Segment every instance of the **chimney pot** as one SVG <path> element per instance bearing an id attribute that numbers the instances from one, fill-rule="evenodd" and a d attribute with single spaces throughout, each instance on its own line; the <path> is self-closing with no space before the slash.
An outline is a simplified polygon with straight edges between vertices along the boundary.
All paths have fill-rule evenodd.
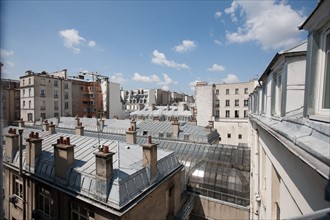
<path id="1" fill-rule="evenodd" d="M 150 134 L 148 137 L 148 144 L 152 144 L 152 138 Z"/>
<path id="2" fill-rule="evenodd" d="M 70 137 L 67 137 L 66 140 L 66 144 L 69 145 L 70 145 Z"/>
<path id="3" fill-rule="evenodd" d="M 60 136 L 60 144 L 63 144 L 63 136 Z"/>
<path id="4" fill-rule="evenodd" d="M 35 137 L 37 139 L 39 139 L 39 134 L 40 133 L 36 132 Z"/>
<path id="5" fill-rule="evenodd" d="M 109 146 L 103 145 L 103 153 L 109 153 Z"/>

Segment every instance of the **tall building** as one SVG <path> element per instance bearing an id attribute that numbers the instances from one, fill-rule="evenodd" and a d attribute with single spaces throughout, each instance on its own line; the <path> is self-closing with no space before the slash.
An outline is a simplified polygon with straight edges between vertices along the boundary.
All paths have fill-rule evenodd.
<path id="1" fill-rule="evenodd" d="M 21 106 L 21 117 L 25 121 L 34 122 L 40 120 L 40 118 L 47 118 L 63 116 L 72 116 L 72 85 L 71 81 L 67 79 L 67 70 L 65 69 L 58 72 L 52 73 L 48 73 L 44 72 L 40 73 L 35 73 L 31 71 L 27 71 L 24 76 L 20 77 Z"/>
<path id="2" fill-rule="evenodd" d="M 155 90 L 151 89 L 140 89 L 136 90 L 132 90 L 128 91 L 122 90 L 121 93 L 121 98 L 124 104 L 125 108 L 125 109 L 128 113 L 134 111 L 142 109 L 145 106 L 151 106 L 156 103 L 156 101 Z"/>
<path id="3" fill-rule="evenodd" d="M 9 124 L 15 121 L 20 119 L 20 96 L 19 81 L 17 80 L 1 79 L 2 87 L 2 101 L 1 105 L 3 110 L 2 120 L 5 125 Z"/>
<path id="4" fill-rule="evenodd" d="M 299 29 L 309 30 L 307 46 L 303 44 L 289 50 L 277 54 L 259 79 L 260 84 L 251 95 L 249 122 L 250 122 L 249 141 L 251 148 L 251 219 L 288 219 L 293 218 L 318 219 L 330 212 L 330 183 L 329 179 L 330 169 L 330 126 L 329 122 L 330 114 L 330 61 L 329 57 L 330 47 L 330 1 L 324 0 L 319 2 L 316 8 Z"/>
<path id="5" fill-rule="evenodd" d="M 253 80 L 249 82 L 224 84 L 226 83 L 209 85 L 205 82 L 198 82 L 195 89 L 196 99 L 197 125 L 205 126 L 209 125 L 209 121 L 213 121 L 214 127 L 220 133 L 221 139 L 218 143 L 237 145 L 241 143 L 247 144 L 248 140 L 248 136 L 247 132 L 248 128 L 248 122 L 247 117 L 249 97 L 249 93 L 253 91 L 257 83 L 257 82 Z"/>

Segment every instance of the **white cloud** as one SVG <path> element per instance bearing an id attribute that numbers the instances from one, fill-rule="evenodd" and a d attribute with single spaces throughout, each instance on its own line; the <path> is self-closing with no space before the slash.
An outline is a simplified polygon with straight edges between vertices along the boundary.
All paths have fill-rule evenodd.
<path id="1" fill-rule="evenodd" d="M 92 48 L 96 46 L 96 42 L 92 40 L 90 42 L 89 40 L 88 46 Z"/>
<path id="2" fill-rule="evenodd" d="M 231 5 L 231 7 L 225 9 L 225 13 L 230 15 L 231 16 L 232 22 L 236 23 L 238 20 L 235 14 L 236 11 L 239 5 L 238 5 L 237 1 L 233 1 Z"/>
<path id="3" fill-rule="evenodd" d="M 79 54 L 80 53 L 80 49 L 78 48 L 73 48 L 73 52 L 76 54 Z"/>
<path id="4" fill-rule="evenodd" d="M 160 82 L 160 79 L 154 74 L 150 76 L 145 76 L 138 73 L 134 73 L 134 75 L 132 79 L 135 81 L 147 83 Z"/>
<path id="5" fill-rule="evenodd" d="M 286 1 L 282 1 L 277 4 L 274 0 L 270 1 L 241 1 L 235 0 L 230 8 L 225 9 L 225 13 L 235 16 L 235 12 L 239 13 L 244 22 L 242 26 L 238 27 L 236 31 L 232 32 L 227 31 L 226 36 L 229 42 L 236 43 L 242 43 L 252 41 L 258 42 L 264 50 L 273 49 L 281 49 L 290 47 L 303 40 L 299 37 L 300 33 L 296 26 L 305 21 L 305 16 L 299 11 L 293 10 L 290 5 L 287 5 Z"/>
<path id="6" fill-rule="evenodd" d="M 178 45 L 173 48 L 176 52 L 181 53 L 190 51 L 197 47 L 197 45 L 194 41 L 188 40 L 184 40 L 183 39 L 182 44 Z"/>
<path id="7" fill-rule="evenodd" d="M 240 81 L 236 75 L 232 74 L 228 74 L 226 78 L 221 80 L 223 81 L 221 82 L 226 83 L 236 83 L 240 82 Z"/>
<path id="8" fill-rule="evenodd" d="M 122 73 L 115 73 L 111 76 L 110 77 L 110 81 L 113 82 L 121 84 L 125 83 L 127 81 L 124 77 Z"/>
<path id="9" fill-rule="evenodd" d="M 225 71 L 225 67 L 221 65 L 217 64 L 213 64 L 213 66 L 207 69 L 208 71 L 215 72 L 221 72 Z"/>
<path id="10" fill-rule="evenodd" d="M 1 49 L 0 52 L 0 56 L 2 57 L 6 57 L 11 56 L 15 53 L 11 50 L 9 50 Z"/>
<path id="11" fill-rule="evenodd" d="M 214 43 L 220 46 L 222 45 L 222 42 L 218 40 L 214 40 Z"/>
<path id="12" fill-rule="evenodd" d="M 184 64 L 179 64 L 171 60 L 168 60 L 165 55 L 165 54 L 158 51 L 159 50 L 154 50 L 153 52 L 153 56 L 151 62 L 158 65 L 171 67 L 174 68 L 179 69 L 177 70 L 184 69 L 189 69 L 189 66 L 183 63 Z"/>
<path id="13" fill-rule="evenodd" d="M 142 75 L 138 73 L 134 73 L 134 75 L 132 79 L 139 82 L 150 83 L 156 83 L 157 85 L 161 85 L 164 90 L 168 90 L 170 85 L 175 84 L 179 83 L 178 82 L 170 78 L 166 73 L 164 74 L 163 75 L 163 79 L 161 80 L 158 76 L 154 74 L 150 76 Z"/>
<path id="14" fill-rule="evenodd" d="M 217 11 L 214 16 L 216 17 L 214 18 L 218 18 L 221 17 L 222 13 L 219 11 Z"/>
<path id="15" fill-rule="evenodd" d="M 75 45 L 79 45 L 82 41 L 86 41 L 85 40 L 83 37 L 79 36 L 79 31 L 78 31 L 74 29 L 66 29 L 68 30 L 63 30 L 59 32 L 59 34 L 64 40 L 64 45 L 69 48 L 71 48 Z"/>

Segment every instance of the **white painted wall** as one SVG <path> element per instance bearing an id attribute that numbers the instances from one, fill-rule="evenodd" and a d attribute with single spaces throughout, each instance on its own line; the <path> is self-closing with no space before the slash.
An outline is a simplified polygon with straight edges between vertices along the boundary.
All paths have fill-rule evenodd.
<path id="1" fill-rule="evenodd" d="M 207 126 L 209 121 L 212 119 L 213 113 L 213 98 L 212 85 L 204 85 L 202 86 L 196 86 L 195 89 L 196 100 L 197 116 L 197 125 L 203 126 Z"/>

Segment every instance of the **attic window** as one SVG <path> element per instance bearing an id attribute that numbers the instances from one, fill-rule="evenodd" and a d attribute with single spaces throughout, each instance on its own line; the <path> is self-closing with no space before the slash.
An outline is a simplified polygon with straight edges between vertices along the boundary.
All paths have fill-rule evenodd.
<path id="1" fill-rule="evenodd" d="M 144 136 L 148 135 L 148 131 L 143 131 L 143 136 Z"/>

